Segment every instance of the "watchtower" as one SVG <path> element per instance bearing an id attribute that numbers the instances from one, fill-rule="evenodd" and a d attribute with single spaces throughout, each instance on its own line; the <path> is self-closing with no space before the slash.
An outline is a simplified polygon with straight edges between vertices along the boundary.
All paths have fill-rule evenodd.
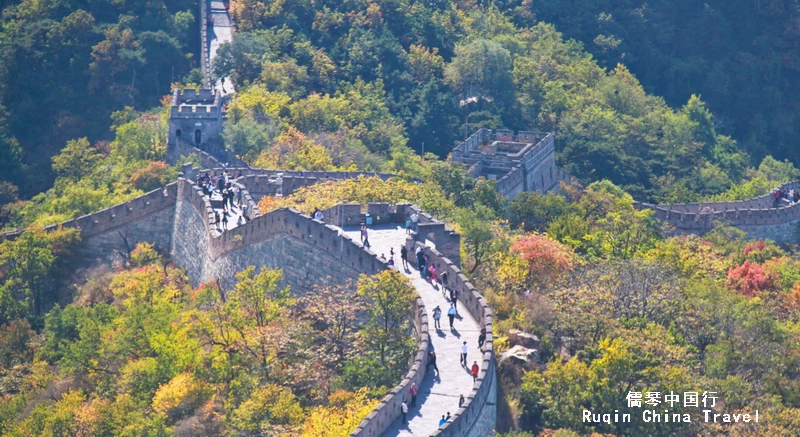
<path id="1" fill-rule="evenodd" d="M 197 90 L 193 89 L 173 90 L 173 96 L 169 121 L 169 131 L 167 155 L 167 160 L 173 164 L 181 155 L 188 153 L 191 147 L 195 147 L 205 151 L 212 155 L 221 147 L 220 134 L 222 130 L 223 113 L 222 108 L 222 98 L 215 90 L 205 89 Z"/>

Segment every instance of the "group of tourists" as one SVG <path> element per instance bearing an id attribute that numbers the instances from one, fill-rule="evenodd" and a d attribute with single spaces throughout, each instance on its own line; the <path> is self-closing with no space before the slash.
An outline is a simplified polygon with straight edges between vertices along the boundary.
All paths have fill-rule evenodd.
<path id="1" fill-rule="evenodd" d="M 234 209 L 241 208 L 241 213 L 237 220 L 237 227 L 250 220 L 247 211 L 247 206 L 243 204 L 242 197 L 242 191 L 238 184 L 234 184 L 232 175 L 225 171 L 218 175 L 212 171 L 207 173 L 199 173 L 196 178 L 196 184 L 200 186 L 205 196 L 210 197 L 215 193 L 219 194 L 222 199 L 222 215 L 218 210 L 214 209 L 214 219 L 216 228 L 224 231 L 228 231 L 229 215 L 233 214 Z"/>
<path id="2" fill-rule="evenodd" d="M 791 189 L 787 190 L 783 188 L 779 188 L 774 190 L 772 194 L 774 198 L 774 204 L 777 208 L 780 204 L 782 199 L 790 204 L 794 204 L 800 201 L 800 190 Z"/>
<path id="3" fill-rule="evenodd" d="M 416 267 L 423 278 L 430 282 L 433 286 L 441 289 L 442 295 L 448 305 L 447 315 L 451 332 L 455 330 L 455 320 L 458 316 L 458 305 L 459 291 L 448 283 L 448 274 L 446 270 L 438 271 L 431 258 L 422 247 L 417 246 L 414 253 L 416 260 Z M 468 360 L 469 347 L 467 341 L 463 341 L 460 347 L 460 360 L 461 366 L 469 371 L 473 378 L 473 383 L 477 381 L 481 368 L 475 359 L 470 367 Z M 441 331 L 441 318 L 443 312 L 441 306 L 437 305 L 432 312 L 434 327 L 437 331 Z M 429 351 L 427 368 L 432 369 L 438 377 L 439 371 L 437 364 L 437 357 L 435 351 Z M 486 329 L 482 328 L 478 337 L 478 348 L 481 352 L 486 339 Z M 405 247 L 401 247 L 401 258 L 404 268 L 408 269 L 408 251 Z M 412 406 L 416 405 L 416 397 L 418 390 L 414 383 L 410 391 L 412 398 Z M 403 414 L 403 421 L 405 424 L 408 407 L 404 401 L 400 409 Z M 439 422 L 440 427 L 446 424 L 451 418 L 449 411 Z M 458 408 L 462 407 L 465 401 L 462 393 L 459 400 Z M 412 226 L 411 223 L 417 223 L 410 220 L 406 222 L 406 229 Z"/>

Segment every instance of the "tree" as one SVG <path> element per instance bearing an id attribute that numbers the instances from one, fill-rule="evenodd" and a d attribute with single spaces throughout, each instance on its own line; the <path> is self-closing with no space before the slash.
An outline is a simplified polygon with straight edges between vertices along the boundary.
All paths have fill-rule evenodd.
<path id="1" fill-rule="evenodd" d="M 774 283 L 772 279 L 760 264 L 747 260 L 739 266 L 729 269 L 726 285 L 732 289 L 747 296 L 753 297 L 762 292 L 770 290 L 774 288 Z"/>
<path id="2" fill-rule="evenodd" d="M 102 156 L 96 148 L 91 146 L 86 137 L 75 140 L 69 141 L 64 149 L 57 155 L 52 158 L 52 167 L 58 176 L 76 181 L 92 172 L 99 162 Z"/>
<path id="3" fill-rule="evenodd" d="M 260 433 L 271 429 L 275 425 L 296 425 L 302 422 L 303 410 L 298 401 L 289 389 L 271 384 L 264 387 L 259 388 L 251 395 L 249 399 L 239 405 L 231 414 L 231 424 L 235 429 L 249 433 Z"/>
<path id="4" fill-rule="evenodd" d="M 359 335 L 370 353 L 377 355 L 380 366 L 389 368 L 395 371 L 403 372 L 412 347 L 407 336 L 409 329 L 409 320 L 415 295 L 414 289 L 403 276 L 393 270 L 386 270 L 372 276 L 363 275 L 359 278 L 357 286 L 358 294 L 367 300 L 368 304 L 369 318 Z"/>
<path id="5" fill-rule="evenodd" d="M 517 228 L 524 225 L 524 231 L 544 231 L 550 222 L 572 209 L 563 196 L 552 193 L 543 194 L 536 192 L 522 192 L 510 201 L 504 215 L 509 221 L 509 225 L 513 228 Z"/>
<path id="6" fill-rule="evenodd" d="M 313 408 L 305 419 L 303 427 L 303 435 L 309 437 L 336 437 L 350 434 L 380 402 L 376 399 L 370 399 L 366 390 L 362 389 L 356 392 L 338 391 L 331 394 L 328 399 L 328 405 Z"/>
<path id="7" fill-rule="evenodd" d="M 527 263 L 528 271 L 528 284 L 544 285 L 551 284 L 568 271 L 572 269 L 572 254 L 569 248 L 549 238 L 545 235 L 533 233 L 534 234 L 525 234 L 516 239 L 511 247 L 511 252 L 515 253 Z"/>
<path id="8" fill-rule="evenodd" d="M 464 208 L 459 210 L 457 214 L 457 220 L 462 238 L 462 243 L 466 251 L 472 258 L 474 262 L 470 272 L 474 272 L 484 261 L 489 252 L 490 247 L 495 235 L 490 220 L 494 219 L 492 210 L 480 204 L 470 209 Z"/>
<path id="9" fill-rule="evenodd" d="M 325 346 L 325 355 L 329 354 L 333 355 L 333 361 L 340 367 L 346 358 L 350 358 L 357 350 L 355 346 L 359 326 L 357 322 L 357 316 L 359 312 L 365 310 L 365 303 L 361 294 L 351 292 L 350 287 L 336 286 L 327 286 L 319 289 L 314 295 L 303 299 L 304 306 L 312 325 L 320 327 L 317 331 L 322 338 Z"/>
<path id="10" fill-rule="evenodd" d="M 226 319 L 232 329 L 236 331 L 238 335 L 237 348 L 255 359 L 257 364 L 263 373 L 267 375 L 275 348 L 272 341 L 276 335 L 275 329 L 281 329 L 274 325 L 281 318 L 286 308 L 293 304 L 294 300 L 290 296 L 288 287 L 279 288 L 279 284 L 283 278 L 282 270 L 263 268 L 259 273 L 255 273 L 255 267 L 251 266 L 236 275 L 237 283 L 233 291 L 229 293 L 223 312 Z"/>
<path id="11" fill-rule="evenodd" d="M 43 230 L 33 229 L 22 233 L 16 240 L 6 240 L 0 244 L 0 265 L 5 266 L 5 274 L 0 280 L 0 301 L 4 304 L 0 313 L 0 322 L 5 323 L 14 318 L 19 317 L 35 319 L 45 311 L 46 305 L 56 300 L 55 289 L 59 275 L 63 273 L 66 258 L 79 239 L 78 231 L 71 229 L 60 230 L 49 233 Z"/>

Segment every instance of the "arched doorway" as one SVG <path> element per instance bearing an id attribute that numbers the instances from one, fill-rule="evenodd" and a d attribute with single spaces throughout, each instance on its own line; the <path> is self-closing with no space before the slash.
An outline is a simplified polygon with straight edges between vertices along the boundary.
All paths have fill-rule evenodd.
<path id="1" fill-rule="evenodd" d="M 195 132 L 195 143 L 199 145 L 201 142 L 201 132 L 198 128 Z"/>

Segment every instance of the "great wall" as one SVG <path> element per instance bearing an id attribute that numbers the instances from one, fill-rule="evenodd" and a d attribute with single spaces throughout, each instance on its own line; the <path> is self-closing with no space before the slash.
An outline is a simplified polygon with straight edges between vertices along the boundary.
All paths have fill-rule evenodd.
<path id="1" fill-rule="evenodd" d="M 211 90 L 174 90 L 169 127 L 167 158 L 174 165 L 190 154 L 200 157 L 201 167 L 183 166 L 180 179 L 131 201 L 47 228 L 78 228 L 83 239 L 77 255 L 84 264 L 113 261 L 128 254 L 138 242 L 149 242 L 187 272 L 191 282 L 218 281 L 224 288 L 232 288 L 235 273 L 251 265 L 283 269 L 285 282 L 296 293 L 304 293 L 320 284 L 341 283 L 394 267 L 377 256 L 380 245 L 371 251 L 354 238 L 354 227 L 365 221 L 367 213 L 373 220 L 373 228 L 412 250 L 421 246 L 440 272 L 448 271 L 451 287 L 459 291 L 459 307 L 467 310 L 468 333 L 486 329 L 487 337 L 480 358 L 480 375 L 465 396 L 466 403 L 440 428 L 433 390 L 420 404 L 427 414 L 412 417 L 408 427 L 399 426 L 400 403 L 409 397 L 410 384 L 431 388 L 433 377 L 427 371 L 428 350 L 448 352 L 451 347 L 431 334 L 429 323 L 436 296 L 408 274 L 418 293 L 411 315 L 417 348 L 406 376 L 363 421 L 350 436 L 415 435 L 481 437 L 490 435 L 495 426 L 497 386 L 492 332 L 493 312 L 481 294 L 460 269 L 460 236 L 439 221 L 410 204 L 341 204 L 323 211 L 324 220 L 316 220 L 293 209 L 281 209 L 261 214 L 256 203 L 263 196 L 283 196 L 323 180 L 340 180 L 366 175 L 387 179 L 393 175 L 365 172 L 288 171 L 252 168 L 219 145 L 224 117 L 223 96 L 234 91 L 231 84 L 224 94 L 219 80 Z M 455 148 L 451 160 L 464 164 L 473 176 L 496 180 L 497 191 L 509 198 L 523 191 L 557 191 L 560 182 L 572 179 L 556 165 L 554 137 L 552 133 L 481 129 Z M 775 206 L 770 194 L 743 201 L 660 205 L 637 203 L 636 208 L 649 208 L 675 233 L 703 233 L 722 221 L 754 236 L 786 243 L 797 241 L 800 218 L 800 204 Z M 233 173 L 249 211 L 249 222 L 223 233 L 213 224 L 213 203 L 192 180 L 200 170 Z M 226 33 L 210 30 L 208 16 L 227 12 L 216 3 L 200 0 L 203 71 L 210 77 L 214 40 Z M 441 380 L 437 389 L 445 394 L 463 391 L 463 381 Z M 407 234 L 398 226 L 416 212 L 420 215 L 419 230 Z M 0 234 L 0 241 L 17 238 L 21 230 Z M 783 185 L 784 189 L 798 189 L 798 182 Z"/>
<path id="2" fill-rule="evenodd" d="M 391 234 L 413 252 L 417 245 L 423 248 L 439 272 L 448 271 L 451 288 L 459 290 L 459 306 L 468 313 L 473 324 L 462 329 L 471 332 L 486 328 L 487 339 L 481 355 L 481 373 L 467 394 L 464 407 L 457 410 L 446 426 L 440 428 L 435 420 L 422 421 L 425 435 L 446 436 L 487 436 L 494 429 L 496 389 L 492 332 L 492 311 L 484 299 L 459 268 L 460 236 L 445 225 L 412 205 L 377 203 L 367 205 L 341 204 L 323 211 L 324 220 L 316 220 L 293 209 L 280 209 L 263 214 L 258 211 L 257 200 L 264 195 L 288 195 L 298 188 L 316 183 L 321 180 L 357 177 L 365 172 L 282 172 L 247 168 L 225 169 L 238 176 L 235 181 L 242 189 L 244 202 L 253 213 L 250 221 L 227 232 L 221 232 L 214 225 L 211 201 L 189 177 L 200 170 L 184 164 L 181 176 L 177 181 L 125 203 L 48 228 L 77 228 L 83 240 L 77 253 L 84 264 L 112 261 L 125 257 L 138 242 L 149 242 L 187 272 L 191 282 L 218 281 L 226 290 L 232 287 L 235 273 L 251 265 L 281 268 L 284 273 L 284 285 L 289 285 L 294 293 L 306 293 L 318 284 L 343 283 L 357 279 L 360 274 L 373 274 L 393 267 L 350 236 L 368 213 L 375 228 Z M 418 348 L 406 377 L 389 393 L 351 435 L 360 436 L 400 435 L 384 433 L 397 423 L 400 403 L 406 398 L 412 382 L 422 387 L 431 385 L 432 376 L 426 377 L 428 351 L 442 339 L 431 340 L 428 322 L 436 298 L 441 299 L 441 294 L 428 292 L 417 298 L 411 316 Z M 420 217 L 418 229 L 408 234 L 399 226 L 416 213 Z M 450 387 L 450 381 L 443 378 L 438 390 L 451 393 L 463 391 L 463 385 Z M 0 235 L 0 240 L 17 238 L 19 231 Z M 434 350 L 446 356 L 443 344 Z M 440 370 L 447 371 L 440 358 Z M 256 189 L 255 193 L 249 190 L 250 184 Z M 423 286 L 414 285 L 421 292 Z"/>

